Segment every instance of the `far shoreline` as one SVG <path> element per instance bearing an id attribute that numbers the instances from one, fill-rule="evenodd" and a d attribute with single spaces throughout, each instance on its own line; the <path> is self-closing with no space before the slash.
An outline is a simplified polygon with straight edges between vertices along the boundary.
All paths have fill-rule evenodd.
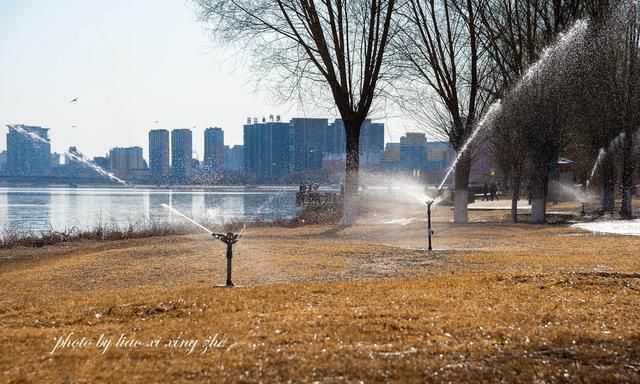
<path id="1" fill-rule="evenodd" d="M 293 191 L 298 190 L 299 185 L 272 185 L 268 184 L 250 185 L 188 185 L 183 184 L 175 185 L 150 185 L 146 184 L 124 185 L 102 184 L 86 184 L 74 186 L 70 186 L 67 184 L 51 184 L 49 185 L 0 185 L 0 188 L 11 189 L 101 189 L 130 189 L 143 190 L 147 189 L 152 190 L 289 190 Z M 338 190 L 338 189 L 325 187 L 322 189 Z"/>

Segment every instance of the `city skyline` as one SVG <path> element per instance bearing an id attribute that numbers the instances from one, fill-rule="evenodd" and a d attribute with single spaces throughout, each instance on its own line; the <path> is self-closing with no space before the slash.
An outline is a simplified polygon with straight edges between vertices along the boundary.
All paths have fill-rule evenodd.
<path id="1" fill-rule="evenodd" d="M 5 149 L 6 124 L 23 124 L 49 127 L 53 151 L 60 152 L 74 145 L 89 157 L 104 156 L 110 148 L 124 145 L 122 137 L 148 151 L 146 136 L 150 129 L 190 128 L 199 137 L 207 127 L 222 127 L 226 133 L 226 145 L 242 144 L 242 126 L 247 117 L 260 118 L 278 114 L 286 118 L 294 116 L 319 116 L 331 119 L 339 117 L 337 113 L 324 111 L 313 106 L 293 103 L 282 105 L 270 103 L 268 91 L 256 90 L 254 78 L 242 61 L 234 57 L 233 52 L 215 48 L 208 36 L 204 25 L 198 22 L 190 3 L 142 0 L 128 1 L 116 0 L 105 3 L 85 2 L 78 0 L 62 0 L 55 3 L 30 0 L 0 4 L 0 48 L 4 53 L 0 58 L 2 88 L 0 92 L 0 148 Z M 386 141 L 397 140 L 405 132 L 416 128 L 383 116 L 371 116 L 375 120 L 384 122 L 388 132 Z M 200 143 L 193 148 L 200 160 L 204 158 L 204 146 Z"/>

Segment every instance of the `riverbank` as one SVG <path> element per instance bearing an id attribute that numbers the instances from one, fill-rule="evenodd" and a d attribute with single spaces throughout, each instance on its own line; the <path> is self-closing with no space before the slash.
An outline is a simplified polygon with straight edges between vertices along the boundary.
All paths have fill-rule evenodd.
<path id="1" fill-rule="evenodd" d="M 225 282 L 224 244 L 206 235 L 173 236 L 99 243 L 93 242 L 68 243 L 39 249 L 23 248 L 0 251 L 0 328 L 4 352 L 0 357 L 0 381 L 143 382 L 197 381 L 202 382 L 308 382 L 379 381 L 412 382 L 439 381 L 573 382 L 640 381 L 640 282 L 639 237 L 598 235 L 564 225 L 546 226 L 492 222 L 459 226 L 449 223 L 450 210 L 438 209 L 434 214 L 434 252 L 426 252 L 424 213 L 408 207 L 405 220 L 391 223 L 388 216 L 374 215 L 355 227 L 309 226 L 294 228 L 248 228 L 234 250 L 234 282 L 241 287 L 230 289 L 216 288 Z M 489 219 L 489 212 L 476 212 L 473 220 Z"/>

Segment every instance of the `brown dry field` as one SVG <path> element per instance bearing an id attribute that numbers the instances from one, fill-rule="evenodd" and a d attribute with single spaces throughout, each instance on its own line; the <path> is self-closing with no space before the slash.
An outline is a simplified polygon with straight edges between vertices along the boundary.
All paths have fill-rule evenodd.
<path id="1" fill-rule="evenodd" d="M 224 245 L 206 235 L 153 238 L 113 242 L 93 242 L 62 244 L 38 249 L 24 248 L 0 251 L 0 344 L 0 382 L 159 382 L 401 382 L 640 382 L 640 237 L 592 234 L 566 225 L 506 224 L 507 212 L 470 211 L 470 225 L 453 225 L 449 208 L 438 208 L 434 213 L 434 251 L 427 253 L 424 206 L 380 206 L 354 227 L 310 226 L 295 228 L 248 228 L 234 250 L 234 282 L 241 286 L 231 289 L 216 287 L 224 282 Z M 55 344 L 71 334 L 70 340 L 89 339 L 89 344 L 62 347 L 52 353 Z M 137 346 L 114 345 L 121 335 L 142 342 Z M 216 334 L 220 344 L 204 352 L 204 342 Z M 113 342 L 105 352 L 95 344 L 100 336 Z M 191 354 L 183 342 L 197 340 Z M 551 209 L 576 210 L 571 205 Z"/>

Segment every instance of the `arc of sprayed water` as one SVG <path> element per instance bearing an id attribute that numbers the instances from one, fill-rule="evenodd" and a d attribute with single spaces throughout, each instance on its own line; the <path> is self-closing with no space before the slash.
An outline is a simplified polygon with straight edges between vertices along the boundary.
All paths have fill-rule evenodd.
<path id="1" fill-rule="evenodd" d="M 557 52 L 563 51 L 563 50 L 586 32 L 590 22 L 586 19 L 580 19 L 574 23 L 574 24 L 567 32 L 559 34 L 559 36 L 555 43 L 545 48 L 537 61 L 532 64 L 516 84 L 513 90 L 513 93 L 518 93 L 522 87 L 529 83 L 533 79 L 535 74 L 541 71 L 548 60 Z"/>
<path id="2" fill-rule="evenodd" d="M 441 190 L 462 156 L 468 149 L 470 145 L 475 139 L 483 128 L 485 126 L 498 114 L 502 107 L 502 104 L 500 98 L 492 104 L 482 118 L 478 123 L 472 133 L 466 141 L 458 152 L 456 157 L 454 161 L 447 171 L 443 179 L 438 187 L 438 190 Z"/>
<path id="3" fill-rule="evenodd" d="M 586 189 L 595 175 L 595 174 L 598 167 L 602 162 L 607 152 L 614 150 L 616 145 L 620 145 L 620 143 L 625 137 L 625 132 L 622 132 L 611 141 L 606 150 L 605 147 L 600 148 L 599 152 L 589 177 L 586 183 Z"/>
<path id="4" fill-rule="evenodd" d="M 590 173 L 590 175 L 586 183 L 585 190 L 588 189 L 590 182 L 593 178 L 595 174 L 599 164 L 600 164 L 606 153 L 605 149 L 604 148 L 600 148 L 599 153 Z"/>
<path id="5" fill-rule="evenodd" d="M 92 169 L 98 173 L 122 184 L 127 185 L 126 181 L 119 178 L 112 173 L 107 171 L 101 167 L 87 159 L 85 159 L 83 155 L 79 153 L 73 153 L 69 151 L 65 151 L 64 154 L 72 158 L 77 161 L 79 161 L 88 166 Z M 50 141 L 32 132 L 27 131 L 19 125 L 13 124 L 8 124 L 7 127 L 27 137 L 32 140 L 39 141 L 46 144 L 50 144 Z"/>
<path id="6" fill-rule="evenodd" d="M 168 205 L 163 203 L 162 206 L 170 210 L 180 216 L 184 218 L 193 224 L 197 226 L 205 231 L 209 234 L 213 234 L 213 232 L 207 228 L 200 224 L 194 220 L 188 217 L 172 207 Z"/>
<path id="7" fill-rule="evenodd" d="M 7 124 L 7 127 L 33 140 L 39 141 L 46 144 L 50 144 L 50 140 L 44 138 L 36 134 L 36 133 L 25 130 L 22 126 L 15 124 Z"/>
<path id="8" fill-rule="evenodd" d="M 589 25 L 589 21 L 585 19 L 580 19 L 565 33 L 560 35 L 556 42 L 552 45 L 544 49 L 539 59 L 532 65 L 528 69 L 525 73 L 515 85 L 511 93 L 516 94 L 533 79 L 536 73 L 540 72 L 555 53 L 563 50 L 586 32 Z M 444 184 L 451 174 L 453 170 L 468 147 L 485 125 L 501 110 L 502 106 L 501 101 L 498 100 L 491 105 L 470 136 L 457 154 L 457 157 L 449 168 L 438 188 L 439 191 L 443 188 Z"/>
<path id="9" fill-rule="evenodd" d="M 98 173 L 108 178 L 124 185 L 127 185 L 127 182 L 119 178 L 112 173 L 105 170 L 93 162 L 87 159 L 83 156 L 69 151 L 65 151 L 65 155 L 67 155 L 77 161 L 79 161 L 86 165 Z"/>

